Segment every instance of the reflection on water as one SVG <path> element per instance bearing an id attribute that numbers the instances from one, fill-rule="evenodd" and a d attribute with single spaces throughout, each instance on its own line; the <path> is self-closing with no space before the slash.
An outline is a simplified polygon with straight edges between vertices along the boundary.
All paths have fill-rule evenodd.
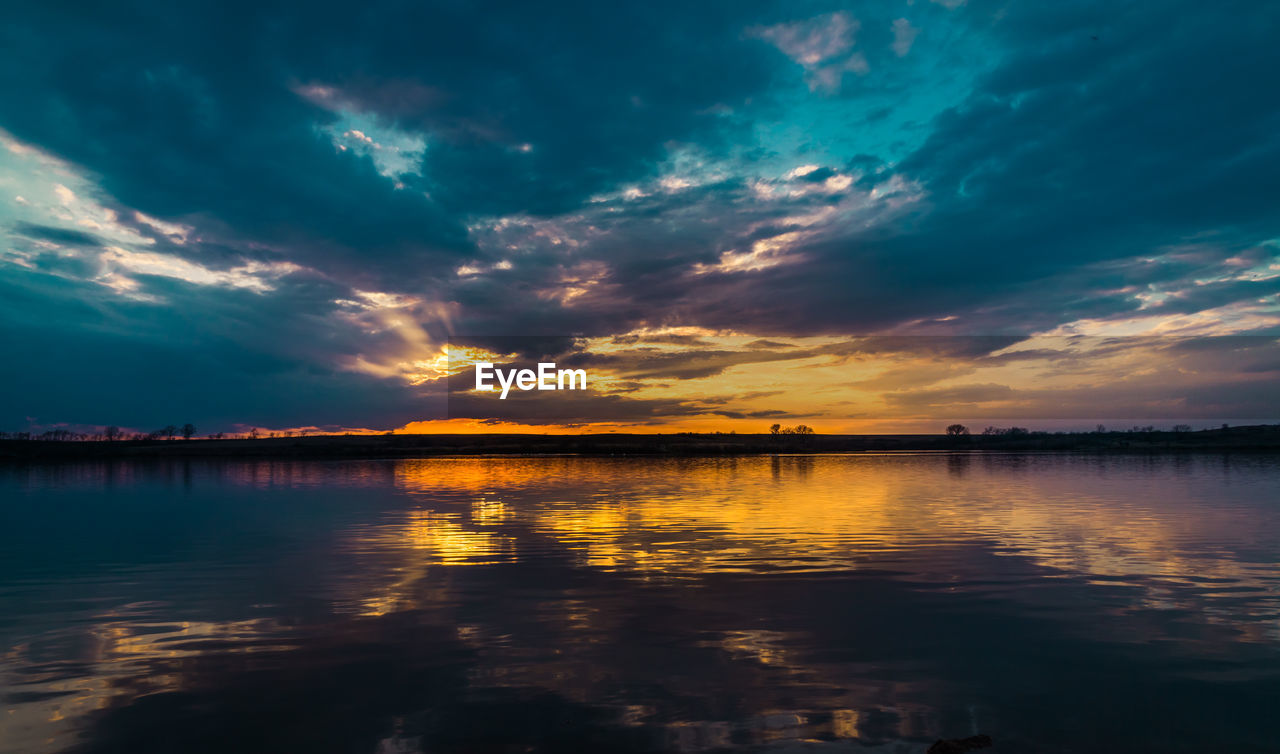
<path id="1" fill-rule="evenodd" d="M 1278 739 L 1268 716 L 1280 687 L 1280 459 L 1242 456 L 1099 457 L 989 454 L 871 454 L 722 459 L 467 458 L 372 462 L 120 463 L 0 468 L 0 751 L 704 751 L 732 748 L 769 751 L 921 751 L 933 737 L 991 733 L 1003 751 L 1274 751 Z"/>

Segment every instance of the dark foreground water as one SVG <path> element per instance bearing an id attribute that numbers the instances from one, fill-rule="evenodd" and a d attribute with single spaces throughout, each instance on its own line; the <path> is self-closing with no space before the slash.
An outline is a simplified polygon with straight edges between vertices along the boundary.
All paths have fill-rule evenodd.
<path id="1" fill-rule="evenodd" d="M 750 750 L 834 752 L 921 751 L 935 738 L 990 733 L 999 752 L 1280 752 L 1280 459 L 1264 457 L 1110 457 L 896 454 L 695 460 L 508 458 L 409 461 L 124 463 L 0 468 L 0 752 L 589 752 Z"/>

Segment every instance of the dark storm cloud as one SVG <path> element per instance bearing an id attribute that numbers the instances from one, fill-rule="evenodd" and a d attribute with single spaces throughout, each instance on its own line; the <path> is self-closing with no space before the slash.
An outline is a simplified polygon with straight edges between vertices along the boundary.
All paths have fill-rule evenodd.
<path id="1" fill-rule="evenodd" d="M 171 364 L 199 364 L 194 418 L 225 425 L 240 404 L 244 422 L 274 423 L 293 410 L 297 422 L 349 421 L 365 412 L 367 423 L 430 417 L 407 388 L 340 371 L 340 360 L 386 349 L 395 336 L 334 326 L 335 298 L 352 298 L 351 287 L 448 296 L 455 266 L 478 254 L 464 226 L 467 216 L 507 212 L 550 213 L 571 209 L 598 192 L 654 173 L 657 160 L 673 140 L 724 146 L 724 135 L 750 126 L 716 109 L 739 107 L 767 85 L 777 52 L 741 36 L 738 16 L 754 12 L 746 3 L 648 5 L 629 8 L 569 4 L 553 10 L 517 2 L 500 6 L 380 4 L 320 6 L 130 3 L 99 9 L 45 4 L 12 9 L 0 34 L 8 62 L 0 71 L 0 127 L 90 174 L 121 224 L 153 242 L 147 252 L 176 255 L 218 271 L 253 261 L 291 261 L 320 271 L 260 296 L 195 286 L 147 275 L 130 276 L 162 305 L 113 301 L 98 286 L 14 276 L 16 284 L 66 286 L 63 298 L 29 295 L 8 322 L 31 327 L 23 337 L 80 349 L 105 318 L 109 348 L 88 348 L 85 359 L 104 363 L 92 401 L 66 399 L 82 375 L 42 384 L 15 376 L 5 415 L 132 423 L 175 413 L 163 406 L 143 411 L 140 395 L 168 395 Z M 368 155 L 336 148 L 330 129 L 346 127 L 351 117 L 425 137 L 426 156 L 395 184 Z M 95 246 L 96 238 L 80 231 L 28 223 L 13 229 L 28 238 L 69 246 Z M 37 254 L 38 264 L 61 276 L 93 278 L 93 263 Z M 135 216 L 134 210 L 191 227 L 188 239 L 171 238 Z M 22 369 L 33 375 L 58 363 L 49 348 L 31 348 Z M 532 331 L 573 332 L 553 318 L 531 318 Z M 288 394 L 290 368 L 302 369 L 298 393 Z M 310 396 L 314 410 L 304 410 L 309 384 L 330 386 Z M 509 316 L 488 332 L 511 332 Z"/>
<path id="2" fill-rule="evenodd" d="M 498 230 L 480 232 L 481 246 L 505 250 L 515 268 L 459 280 L 449 293 L 465 307 L 466 327 L 479 331 L 511 328 L 516 321 L 529 328 L 605 336 L 640 325 L 698 325 L 780 336 L 833 332 L 848 333 L 855 322 L 841 318 L 854 302 L 841 297 L 839 305 L 830 309 L 829 325 L 816 321 L 806 325 L 795 317 L 808 317 L 811 295 L 823 296 L 830 282 L 815 276 L 803 262 L 749 272 L 699 272 L 697 265 L 717 265 L 723 252 L 745 253 L 754 243 L 802 230 L 793 217 L 846 199 L 855 205 L 848 214 L 869 224 L 885 212 L 884 208 L 864 201 L 845 190 L 761 202 L 747 182 L 727 180 L 671 192 L 657 192 L 641 198 L 592 205 L 577 213 L 554 219 L 503 222 Z M 878 330 L 901 321 L 901 314 L 869 306 L 858 310 L 859 330 Z M 589 282 L 583 293 L 556 307 L 547 301 L 584 280 Z M 909 297 L 900 296 L 896 306 L 905 312 L 916 311 Z M 803 280 L 804 290 L 790 290 L 786 279 Z M 566 245 L 559 236 L 586 240 Z"/>
<path id="3" fill-rule="evenodd" d="M 878 282 L 895 291 L 908 290 L 942 310 L 973 307 L 965 298 L 999 299 L 1019 287 L 1089 262 L 1144 254 L 1196 234 L 1209 233 L 1226 245 L 1265 239 L 1280 232 L 1280 221 L 1269 208 L 1280 194 L 1280 107 L 1259 78 L 1280 69 L 1280 49 L 1268 41 L 1280 22 L 1280 9 L 1248 3 L 1106 4 L 1087 5 L 1014 5 L 994 29 L 1005 50 L 1002 61 L 963 104 L 939 118 L 927 143 L 897 168 L 926 184 L 933 210 L 916 229 L 873 243 L 872 255 L 914 261 L 921 272 L 902 264 Z M 1033 315 L 1039 323 L 1054 324 L 1055 311 L 1042 309 Z M 1029 314 L 1036 302 L 1026 302 L 1020 309 Z"/>
<path id="4" fill-rule="evenodd" d="M 884 336 L 860 336 L 850 338 L 846 341 L 820 347 L 818 352 L 843 356 L 895 356 L 903 358 L 974 359 L 988 356 L 1025 340 L 1024 336 L 988 335 L 939 336 L 925 335 L 888 335 Z"/>
<path id="5" fill-rule="evenodd" d="M 553 11 L 526 3 L 481 6 L 395 3 L 319 6 L 134 3 L 72 13 L 56 4 L 28 5 L 8 17 L 3 34 L 8 62 L 0 79 L 0 123 L 24 141 L 33 142 L 94 172 L 115 200 L 160 218 L 206 217 L 206 232 L 283 244 L 298 258 L 362 269 L 385 286 L 403 283 L 406 272 L 418 278 L 471 251 L 460 218 L 475 214 L 564 211 L 624 179 L 648 174 L 670 140 L 713 141 L 726 124 L 711 108 L 736 105 L 761 89 L 768 79 L 769 50 L 741 38 L 736 17 L 751 10 L 740 4 L 618 6 L 568 5 Z M 365 155 L 339 150 L 317 127 L 336 122 L 332 108 L 344 106 L 426 136 L 428 143 L 421 176 L 405 176 L 406 189 L 397 189 Z M 324 102 L 298 94 L 309 87 L 332 92 Z"/>
<path id="6" fill-rule="evenodd" d="M 1263 280 L 1233 280 L 1219 281 L 1192 286 L 1172 293 L 1170 297 L 1159 304 L 1159 311 L 1188 313 L 1211 309 L 1239 302 L 1270 300 L 1274 304 L 1280 304 L 1280 277 Z"/>
<path id="7" fill-rule="evenodd" d="M 19 222 L 14 225 L 13 232 L 22 237 L 39 241 L 48 241 L 58 244 L 63 244 L 75 246 L 92 247 L 101 246 L 101 240 L 92 234 L 71 229 L 31 223 Z"/>
<path id="8" fill-rule="evenodd" d="M 268 353 L 251 353 L 233 343 L 219 343 L 203 337 L 200 345 L 171 341 L 144 341 L 127 335 L 101 334 L 32 324 L 10 338 L 5 346 L 21 357 L 2 359 L 0 378 L 8 388 L 0 404 L 0 420 L 7 426 L 25 426 L 29 417 L 37 424 L 73 420 L 90 425 L 112 424 L 142 430 L 193 421 L 204 431 L 228 430 L 240 423 L 271 427 L 318 426 L 349 427 L 385 427 L 402 425 L 405 416 L 442 416 L 444 400 L 422 395 L 398 382 L 350 373 Z M 33 368 L 45 364 L 62 364 L 60 369 Z"/>
<path id="9" fill-rule="evenodd" d="M 567 307 L 608 329 L 636 324 L 695 324 L 782 335 L 876 330 L 956 315 L 932 326 L 955 331 L 1027 332 L 1082 318 L 1121 316 L 1141 308 L 1133 287 L 1169 279 L 1192 267 L 1209 268 L 1248 248 L 1274 259 L 1259 243 L 1280 234 L 1280 222 L 1272 210 L 1280 191 L 1280 106 L 1264 84 L 1280 66 L 1280 49 L 1268 40 L 1280 26 L 1280 9 L 1249 4 L 1168 4 L 1018 5 L 1002 10 L 997 24 L 987 20 L 994 8 L 974 2 L 960 11 L 988 41 L 995 64 L 963 101 L 933 120 L 929 139 L 888 172 L 863 175 L 862 189 L 885 185 L 890 174 L 917 182 L 920 200 L 906 211 L 866 223 L 823 227 L 793 249 L 803 261 L 755 270 L 690 275 L 691 265 L 715 263 L 718 254 L 785 231 L 787 213 L 836 201 L 840 196 L 812 196 L 787 203 L 754 201 L 744 186 L 728 182 L 618 205 L 589 221 L 601 233 L 574 255 L 607 261 L 608 299 L 582 298 Z M 1217 297 L 1193 297 L 1168 312 L 1251 300 L 1260 285 L 1219 287 Z M 1192 239 L 1201 246 L 1193 256 L 1175 248 Z M 825 166 L 797 180 L 831 176 Z"/>
<path id="10" fill-rule="evenodd" d="M 395 190 L 367 159 L 338 151 L 314 129 L 327 115 L 284 91 L 263 91 L 262 72 L 242 71 L 242 78 L 218 80 L 208 68 L 236 71 L 241 62 L 198 59 L 193 52 L 154 49 L 173 30 L 144 28 L 136 40 L 100 29 L 68 31 L 68 59 L 48 52 L 65 48 L 28 31 L 8 49 L 26 64 L 5 67 L 3 125 L 22 139 L 32 141 L 100 175 L 102 187 L 119 202 L 158 217 L 198 221 L 201 234 L 285 246 L 296 261 L 354 271 L 360 261 L 384 267 L 371 280 L 411 269 L 410 263 L 430 267 L 466 251 L 465 232 L 420 194 Z M 21 28 L 6 28 L 16 36 Z"/>
<path id="11" fill-rule="evenodd" d="M 501 355 L 514 355 L 521 359 L 535 362 L 563 355 L 575 349 L 578 340 L 572 336 L 499 334 L 495 335 L 474 335 L 454 334 L 449 337 L 449 346 L 482 348 Z"/>
<path id="12" fill-rule="evenodd" d="M 622 335 L 611 338 L 610 343 L 617 345 L 634 345 L 639 343 L 672 345 L 688 347 L 705 347 L 710 346 L 711 342 L 700 336 L 679 334 L 661 334 L 648 336 L 632 335 Z"/>
<path id="13" fill-rule="evenodd" d="M 434 61 L 400 53 L 386 70 L 423 81 L 442 82 L 446 96 L 412 112 L 397 111 L 402 98 L 385 101 L 376 94 L 361 101 L 375 112 L 389 111 L 398 123 L 441 135 L 445 148 L 427 150 L 426 174 L 444 205 L 459 212 L 552 214 L 573 209 L 591 194 L 613 188 L 621 180 L 650 175 L 671 139 L 715 145 L 723 128 L 744 129 L 748 124 L 727 122 L 714 108 L 739 107 L 768 83 L 773 57 L 766 48 L 742 38 L 739 24 L 759 3 L 700 3 L 694 5 L 664 2 L 639 4 L 566 3 L 553 10 L 539 4 L 513 3 L 500 7 L 456 7 L 424 10 L 418 18 L 407 18 L 387 42 L 396 50 L 432 49 Z M 360 63 L 377 57 L 361 50 Z"/>
<path id="14" fill-rule="evenodd" d="M 144 292 L 171 296 L 178 315 L 156 316 L 161 310 L 151 303 L 123 300 L 97 285 L 34 273 L 12 281 L 0 277 L 0 315 L 9 325 L 0 372 L 0 425 L 11 427 L 69 421 L 93 425 L 112 424 L 142 430 L 192 421 L 203 431 L 231 430 L 237 423 L 271 427 L 314 426 L 400 426 L 406 416 L 444 416 L 444 397 L 392 380 L 351 373 L 325 364 L 334 342 L 316 343 L 310 318 L 316 292 L 305 282 L 270 296 L 242 290 L 211 289 L 168 279 L 144 279 Z"/>

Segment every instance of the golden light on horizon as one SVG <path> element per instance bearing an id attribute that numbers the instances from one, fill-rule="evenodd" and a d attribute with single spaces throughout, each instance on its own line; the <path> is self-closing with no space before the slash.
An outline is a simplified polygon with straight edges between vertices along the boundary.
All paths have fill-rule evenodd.
<path id="1" fill-rule="evenodd" d="M 1199 422 L 1196 427 L 1276 421 L 1280 416 L 1239 416 L 1232 405 L 1233 395 L 1256 393 L 1271 377 L 1252 365 L 1275 355 L 1280 338 L 1253 337 L 1205 349 L 1180 338 L 1105 338 L 1063 334 L 997 339 L 986 344 L 962 337 L 884 336 L 783 338 L 691 328 L 655 328 L 616 336 L 579 339 L 569 355 L 589 373 L 589 391 L 573 405 L 573 418 L 558 417 L 554 394 L 548 394 L 545 417 L 534 410 L 506 413 L 511 404 L 496 400 L 463 416 L 413 418 L 389 430 L 364 427 L 335 429 L 293 428 L 311 434 L 435 434 L 766 433 L 771 423 L 811 425 L 820 434 L 938 434 L 950 423 L 960 422 L 976 432 L 988 425 L 1087 431 L 1100 423 L 1115 429 L 1154 423 L 1162 427 Z M 458 378 L 479 363 L 513 364 L 516 354 L 457 344 L 440 346 L 431 359 L 415 362 L 410 381 L 443 406 L 449 377 Z M 1203 397 L 1211 387 L 1223 409 L 1214 411 Z M 453 396 L 467 385 L 465 377 L 452 383 Z"/>

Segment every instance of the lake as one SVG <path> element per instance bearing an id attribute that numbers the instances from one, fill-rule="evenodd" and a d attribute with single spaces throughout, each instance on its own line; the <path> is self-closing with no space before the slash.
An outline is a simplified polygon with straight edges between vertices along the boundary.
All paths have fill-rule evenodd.
<path id="1" fill-rule="evenodd" d="M 1280 752 L 1280 457 L 1237 455 L 1124 456 L 902 453 L 724 458 L 452 458 L 374 461 L 189 461 L 0 466 L 0 752 L 643 752 L 647 751 L 922 752 L 935 738 L 990 734 L 997 752 Z"/>

